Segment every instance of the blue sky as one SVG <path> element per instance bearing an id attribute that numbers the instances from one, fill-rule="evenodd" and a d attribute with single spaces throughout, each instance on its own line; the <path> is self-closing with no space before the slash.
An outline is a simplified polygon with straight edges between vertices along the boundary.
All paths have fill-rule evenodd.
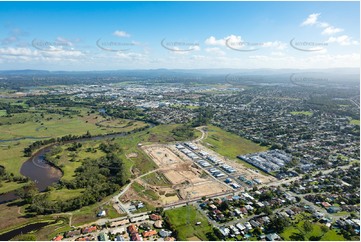
<path id="1" fill-rule="evenodd" d="M 0 2 L 0 69 L 94 70 L 173 68 L 185 69 L 198 68 L 311 68 L 360 67 L 359 43 L 360 45 L 359 2 L 104 2 Z"/>

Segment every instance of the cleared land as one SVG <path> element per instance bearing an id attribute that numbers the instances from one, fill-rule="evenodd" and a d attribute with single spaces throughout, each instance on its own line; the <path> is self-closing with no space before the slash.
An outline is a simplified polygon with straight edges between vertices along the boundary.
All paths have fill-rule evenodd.
<path id="1" fill-rule="evenodd" d="M 222 155 L 232 159 L 237 157 L 239 155 L 264 151 L 268 150 L 268 147 L 261 146 L 251 141 L 241 137 L 235 134 L 233 134 L 215 126 L 210 125 L 206 127 L 208 127 L 207 136 L 202 142 L 205 146 L 213 150 Z"/>
<path id="2" fill-rule="evenodd" d="M 207 127 L 206 138 L 198 144 L 200 146 L 209 153 L 212 154 L 228 164 L 233 166 L 245 172 L 241 175 L 251 178 L 251 177 L 259 174 L 265 177 L 258 177 L 262 180 L 266 177 L 269 177 L 269 175 L 248 163 L 241 160 L 236 157 L 239 155 L 260 152 L 268 150 L 269 147 L 261 146 L 251 141 L 217 127 L 211 125 Z M 257 169 L 258 173 L 255 172 Z"/>
<path id="3" fill-rule="evenodd" d="M 149 146 L 142 146 L 143 150 L 150 156 L 160 169 L 159 173 L 163 174 L 172 185 L 174 192 L 179 191 L 178 193 L 179 199 L 190 199 L 224 192 L 231 189 L 210 177 L 202 175 L 203 170 L 194 165 L 190 159 L 175 149 L 174 145 L 151 145 Z M 158 192 L 162 191 L 162 187 L 157 187 Z"/>

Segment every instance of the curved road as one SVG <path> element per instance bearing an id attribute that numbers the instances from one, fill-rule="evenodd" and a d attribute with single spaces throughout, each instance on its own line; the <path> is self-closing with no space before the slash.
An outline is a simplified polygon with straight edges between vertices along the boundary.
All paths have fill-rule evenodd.
<path id="1" fill-rule="evenodd" d="M 134 182 L 142 178 L 143 177 L 155 172 L 162 170 L 166 170 L 166 168 L 159 168 L 154 170 L 153 170 L 141 175 L 136 178 L 131 180 L 129 184 L 116 195 L 112 198 L 114 205 L 113 207 L 117 210 L 117 212 L 121 214 L 123 212 L 127 214 L 130 217 L 134 216 L 129 211 L 120 201 L 119 198 L 128 191 L 128 190 Z M 192 141 L 193 142 L 197 143 L 201 141 L 207 137 L 207 132 L 203 129 L 207 127 L 205 126 L 196 127 L 196 129 L 200 131 L 202 133 L 201 137 L 198 138 Z M 134 215 L 137 216 L 139 215 Z"/>

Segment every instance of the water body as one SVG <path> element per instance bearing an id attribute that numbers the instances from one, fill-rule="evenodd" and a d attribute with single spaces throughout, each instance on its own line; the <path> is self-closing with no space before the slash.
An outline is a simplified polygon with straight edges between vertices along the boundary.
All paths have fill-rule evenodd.
<path id="1" fill-rule="evenodd" d="M 20 170 L 21 174 L 29 178 L 36 183 L 37 188 L 41 191 L 43 191 L 50 185 L 59 181 L 63 175 L 61 170 L 53 165 L 48 163 L 45 159 L 45 155 L 50 151 L 55 144 L 41 149 L 36 153 L 31 156 L 26 162 L 24 162 Z M 111 134 L 107 135 L 94 136 L 89 138 L 80 138 L 75 140 L 63 142 L 64 143 L 80 142 L 96 140 L 109 139 L 126 136 L 128 134 L 124 132 L 124 133 Z M 3 203 L 15 200 L 17 197 L 14 192 L 11 192 L 0 195 L 0 204 Z M 149 127 L 153 127 L 153 124 L 149 124 Z"/>
<path id="2" fill-rule="evenodd" d="M 38 223 L 30 224 L 25 226 L 8 232 L 0 235 L 0 241 L 8 241 L 16 236 L 20 234 L 25 234 L 35 230 L 38 230 L 45 226 L 55 222 L 40 222 Z"/>
<path id="3" fill-rule="evenodd" d="M 4 139 L 0 140 L 0 143 L 9 142 L 22 140 L 27 139 L 40 140 L 49 138 L 51 137 L 37 137 L 29 136 L 26 136 L 17 138 L 9 139 Z"/>
<path id="4" fill-rule="evenodd" d="M 45 154 L 49 152 L 53 146 L 49 146 L 39 151 L 33 156 L 24 163 L 23 164 L 20 170 L 21 174 L 29 178 L 36 183 L 37 188 L 41 191 L 44 191 L 47 187 L 55 182 L 58 182 L 62 176 L 62 171 L 48 163 L 45 159 Z"/>

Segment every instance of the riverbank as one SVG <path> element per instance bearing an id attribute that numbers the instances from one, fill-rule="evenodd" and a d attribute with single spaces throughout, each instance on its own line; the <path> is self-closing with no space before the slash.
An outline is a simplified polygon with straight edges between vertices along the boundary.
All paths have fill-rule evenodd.
<path id="1" fill-rule="evenodd" d="M 46 160 L 45 157 L 46 153 L 50 151 L 53 146 L 57 145 L 61 145 L 76 142 L 84 142 L 88 141 L 106 139 L 110 139 L 114 138 L 121 137 L 143 131 L 155 125 L 151 124 L 147 124 L 146 126 L 134 129 L 130 131 L 122 132 L 118 132 L 99 135 L 87 137 L 79 137 L 74 139 L 58 142 L 60 141 L 56 141 L 48 144 L 36 150 L 34 154 L 23 163 L 20 169 L 20 174 L 29 178 L 36 183 L 37 188 L 41 191 L 43 191 L 50 185 L 60 180 L 64 173 L 63 169 L 55 164 Z M 17 198 L 14 191 L 10 191 L 0 196 L 0 202 L 7 202 L 15 200 Z"/>

